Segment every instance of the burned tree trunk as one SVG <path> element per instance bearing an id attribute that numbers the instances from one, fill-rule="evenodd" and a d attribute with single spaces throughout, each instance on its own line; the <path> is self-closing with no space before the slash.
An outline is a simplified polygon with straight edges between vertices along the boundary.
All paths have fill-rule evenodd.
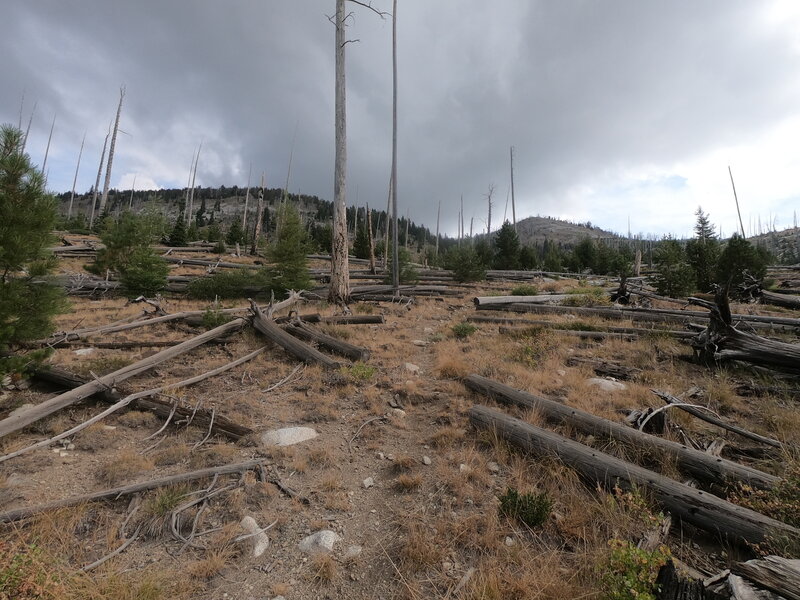
<path id="1" fill-rule="evenodd" d="M 299 321 L 285 326 L 282 328 L 293 336 L 305 341 L 317 343 L 320 346 L 354 361 L 365 361 L 369 359 L 370 355 L 369 349 L 362 347 L 356 346 L 323 333 Z"/>

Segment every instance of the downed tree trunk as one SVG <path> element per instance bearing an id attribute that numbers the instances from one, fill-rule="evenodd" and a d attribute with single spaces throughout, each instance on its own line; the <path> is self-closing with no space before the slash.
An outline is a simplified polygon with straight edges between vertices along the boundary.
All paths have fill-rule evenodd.
<path id="1" fill-rule="evenodd" d="M 597 375 L 614 377 L 615 379 L 630 380 L 637 378 L 642 372 L 642 370 L 634 367 L 630 367 L 597 359 L 582 357 L 570 357 L 567 361 L 567 366 L 586 365 L 591 367 Z"/>
<path id="2" fill-rule="evenodd" d="M 732 482 L 744 482 L 759 488 L 770 488 L 780 482 L 780 478 L 749 467 L 696 450 L 688 447 L 591 414 L 581 410 L 518 390 L 475 374 L 471 374 L 463 380 L 466 387 L 493 398 L 499 402 L 534 409 L 548 421 L 567 425 L 585 433 L 604 438 L 611 438 L 649 452 L 654 456 L 670 456 L 675 458 L 679 467 L 700 480 L 724 486 Z"/>
<path id="3" fill-rule="evenodd" d="M 570 294 L 544 294 L 532 296 L 500 296 L 478 297 L 473 298 L 473 302 L 476 307 L 491 305 L 524 304 L 557 303 L 562 301 L 571 296 Z"/>
<path id="4" fill-rule="evenodd" d="M 250 360 L 264 351 L 264 346 L 238 359 L 189 379 L 164 385 L 154 388 L 134 393 L 122 398 L 104 411 L 96 415 L 74 427 L 55 436 L 0 457 L 0 463 L 32 450 L 50 445 L 60 440 L 73 435 L 137 400 L 157 395 L 167 389 L 173 390 L 192 385 L 231 369 Z"/>
<path id="5" fill-rule="evenodd" d="M 603 484 L 610 488 L 617 485 L 626 490 L 638 487 L 648 490 L 659 505 L 670 512 L 673 517 L 732 541 L 755 543 L 764 542 L 770 534 L 800 540 L 800 530 L 751 510 L 736 505 L 638 466 L 608 455 L 552 432 L 534 426 L 485 406 L 473 406 L 469 412 L 470 421 L 476 427 L 495 431 L 504 439 L 534 454 L 558 456 L 566 465 L 574 469 L 591 484 Z"/>
<path id="6" fill-rule="evenodd" d="M 763 588 L 770 590 L 789 600 L 800 600 L 800 560 L 783 558 L 778 556 L 766 556 L 764 559 L 735 563 L 731 568 L 734 573 L 745 577 Z"/>
<path id="7" fill-rule="evenodd" d="M 112 499 L 161 487 L 227 474 L 244 472 L 252 469 L 262 464 L 264 459 L 254 459 L 249 461 L 178 474 L 157 479 L 81 495 L 34 506 L 8 511 L 0 514 L 0 523 L 7 523 L 25 519 L 43 512 L 100 500 Z"/>
<path id="8" fill-rule="evenodd" d="M 317 363 L 328 369 L 340 369 L 340 363 L 325 355 L 290 335 L 263 314 L 256 304 L 252 301 L 251 308 L 253 316 L 253 324 L 255 328 L 271 341 L 279 345 L 290 354 L 308 364 Z"/>
<path id="9" fill-rule="evenodd" d="M 23 412 L 6 418 L 0 421 L 0 438 L 19 430 L 57 411 L 92 395 L 105 388 L 110 388 L 119 382 L 141 373 L 165 361 L 195 348 L 210 340 L 226 335 L 242 326 L 242 321 L 237 319 L 143 359 L 97 379 L 90 381 L 79 387 L 59 395 L 35 406 Z"/>
<path id="10" fill-rule="evenodd" d="M 740 331 L 732 326 L 732 319 L 725 289 L 715 295 L 716 304 L 697 298 L 689 298 L 692 303 L 710 309 L 710 319 L 707 328 L 694 338 L 691 344 L 702 360 L 709 362 L 741 361 L 772 369 L 777 369 L 794 374 L 800 374 L 800 345 L 771 340 L 748 332 Z"/>
<path id="11" fill-rule="evenodd" d="M 220 435 L 232 440 L 236 441 L 252 433 L 251 429 L 232 421 L 223 415 L 215 414 L 212 421 L 212 416 L 210 410 L 184 404 L 175 405 L 171 402 L 162 400 L 157 397 L 135 399 L 130 406 L 138 410 L 151 412 L 160 418 L 167 419 L 174 409 L 173 422 L 183 419 L 190 420 L 193 424 L 202 429 L 211 429 L 212 435 Z M 63 388 L 74 389 L 87 383 L 91 380 L 59 367 L 46 365 L 33 371 L 32 377 Z M 92 396 L 99 398 L 108 403 L 116 403 L 124 397 L 120 391 L 104 388 Z"/>
<path id="12" fill-rule="evenodd" d="M 660 329 L 656 329 L 645 327 L 629 327 L 603 326 L 601 331 L 606 331 L 612 333 L 617 333 L 630 334 L 642 336 L 667 336 L 682 339 L 687 339 L 695 337 L 695 333 L 688 331 L 681 331 Z M 483 315 L 473 315 L 468 317 L 466 321 L 477 323 L 489 323 L 551 327 L 556 328 L 570 323 L 559 323 L 551 321 L 530 319 L 514 317 L 498 317 Z"/>
<path id="13" fill-rule="evenodd" d="M 575 337 L 579 337 L 583 339 L 604 339 L 609 338 L 622 339 L 630 341 L 638 339 L 638 335 L 634 334 L 581 330 L 563 329 L 556 327 L 549 326 L 549 327 L 534 326 L 535 328 L 544 329 L 560 335 Z M 498 333 L 505 335 L 518 335 L 532 328 L 518 327 L 509 328 L 501 326 Z"/>
<path id="14" fill-rule="evenodd" d="M 780 441 L 757 434 L 731 424 L 726 423 L 705 411 L 699 409 L 688 405 L 677 398 L 665 392 L 653 389 L 651 391 L 661 398 L 665 402 L 670 405 L 674 405 L 684 411 L 706 422 L 737 434 L 748 439 L 777 448 L 782 448 L 783 444 Z"/>
<path id="15" fill-rule="evenodd" d="M 760 293 L 760 298 L 764 303 L 787 308 L 800 310 L 800 297 L 793 296 L 785 294 L 771 292 L 763 289 Z"/>
<path id="16" fill-rule="evenodd" d="M 364 362 L 368 360 L 370 356 L 370 350 L 366 348 L 354 345 L 326 334 L 298 321 L 284 326 L 283 329 L 293 336 L 305 341 L 318 343 L 318 345 L 343 356 L 353 361 L 360 361 Z"/>

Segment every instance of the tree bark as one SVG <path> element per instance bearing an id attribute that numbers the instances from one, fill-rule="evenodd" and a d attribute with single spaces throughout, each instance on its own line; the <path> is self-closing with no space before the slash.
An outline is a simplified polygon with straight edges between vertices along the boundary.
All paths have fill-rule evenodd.
<path id="1" fill-rule="evenodd" d="M 86 133 L 85 133 L 82 140 L 75 172 L 68 210 L 67 218 L 71 219 L 77 179 L 81 160 L 85 142 Z"/>
<path id="2" fill-rule="evenodd" d="M 110 144 L 103 191 L 98 212 L 102 215 L 106 207 L 111 177 L 116 140 L 118 131 L 122 105 L 125 94 L 125 86 L 120 87 L 120 97 L 114 126 Z"/>
<path id="3" fill-rule="evenodd" d="M 736 505 L 638 466 L 621 460 L 549 431 L 531 425 L 496 410 L 481 406 L 474 406 L 469 410 L 470 422 L 477 427 L 492 430 L 511 443 L 537 455 L 556 455 L 592 485 L 600 483 L 610 488 L 616 485 L 626 490 L 638 487 L 645 489 L 652 493 L 657 503 L 670 512 L 673 517 L 715 534 L 731 542 L 761 543 L 773 534 L 800 540 L 800 530 L 745 508 Z"/>
<path id="4" fill-rule="evenodd" d="M 372 223 L 372 214 L 368 204 L 366 205 L 366 216 L 369 250 L 369 267 L 370 271 L 373 275 L 376 274 L 376 264 L 374 242 Z"/>
<path id="5" fill-rule="evenodd" d="M 330 303 L 340 306 L 346 306 L 350 297 L 349 282 L 348 245 L 346 214 L 346 105 L 345 48 L 346 44 L 345 33 L 345 0 L 336 0 L 335 29 L 335 152 L 334 179 L 334 217 L 332 237 L 331 277 L 328 298 Z"/>
<path id="6" fill-rule="evenodd" d="M 776 556 L 768 556 L 763 559 L 734 563 L 731 569 L 735 573 L 745 577 L 760 586 L 772 591 L 789 600 L 800 600 L 800 560 L 793 560 Z"/>
<path id="7" fill-rule="evenodd" d="M 94 221 L 100 182 L 104 163 L 106 150 L 110 133 L 110 122 L 109 124 L 109 130 L 106 135 L 99 165 L 96 181 L 93 192 L 91 209 L 90 214 L 90 228 L 94 227 Z"/>
<path id="8" fill-rule="evenodd" d="M 300 322 L 296 322 L 283 326 L 283 329 L 293 336 L 308 342 L 314 342 L 330 351 L 345 357 L 353 361 L 360 361 L 364 362 L 368 360 L 370 356 L 370 350 L 366 348 L 353 345 L 328 335 Z"/>
<path id="9" fill-rule="evenodd" d="M 256 221 L 254 225 L 254 230 L 250 253 L 252 255 L 256 255 L 258 248 L 258 244 L 262 229 L 263 224 L 264 202 L 264 190 L 263 175 L 262 178 L 262 185 L 259 192 L 256 215 Z"/>
<path id="10" fill-rule="evenodd" d="M 744 482 L 759 488 L 770 488 L 781 480 L 776 476 L 692 449 L 680 444 L 631 428 L 565 405 L 521 391 L 474 374 L 465 378 L 464 383 L 468 388 L 493 398 L 499 402 L 535 410 L 550 422 L 567 425 L 585 433 L 604 438 L 609 438 L 638 448 L 658 457 L 669 456 L 675 458 L 679 467 L 699 480 L 724 486 L 732 482 Z"/>
<path id="11" fill-rule="evenodd" d="M 397 182 L 398 161 L 397 144 L 397 108 L 398 104 L 397 57 L 397 30 L 396 26 L 397 20 L 397 0 L 393 0 L 392 23 L 392 57 L 393 73 L 392 136 L 392 173 L 391 177 L 392 183 L 391 187 L 392 205 L 392 235 L 393 239 L 392 258 L 392 282 L 394 295 L 399 296 L 400 277 L 398 227 Z"/>

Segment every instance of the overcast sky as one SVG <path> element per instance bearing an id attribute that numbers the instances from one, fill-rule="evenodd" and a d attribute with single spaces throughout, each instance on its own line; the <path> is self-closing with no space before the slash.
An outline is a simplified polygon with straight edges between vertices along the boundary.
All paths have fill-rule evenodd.
<path id="1" fill-rule="evenodd" d="M 546 0 L 400 0 L 398 10 L 399 130 L 398 211 L 435 229 L 437 203 L 442 202 L 442 230 L 455 235 L 459 198 L 463 194 L 467 221 L 474 216 L 476 229 L 485 227 L 487 190 L 494 184 L 493 230 L 501 225 L 510 186 L 509 147 L 514 145 L 517 218 L 539 214 L 592 223 L 619 232 L 643 233 L 689 235 L 699 204 L 727 236 L 738 226 L 727 167 L 732 166 L 745 224 L 774 219 L 779 229 L 791 225 L 800 201 L 800 5 L 792 0 Z M 52 191 L 70 191 L 82 135 L 87 134 L 77 191 L 87 191 L 94 182 L 105 133 L 115 113 L 121 83 L 127 87 L 111 186 L 129 189 L 136 175 L 136 188 L 185 187 L 194 150 L 202 140 L 197 180 L 202 186 L 245 185 L 251 162 L 254 186 L 264 171 L 270 187 L 283 187 L 294 139 L 290 190 L 332 199 L 334 140 L 334 27 L 325 16 L 333 14 L 335 0 L 3 0 L 0 10 L 5 25 L 0 44 L 0 122 L 17 124 L 24 93 L 23 130 L 37 102 L 27 149 L 38 164 L 42 162 L 53 115 L 57 115 L 47 167 Z M 385 208 L 391 158 L 391 21 L 351 3 L 348 37 L 360 41 L 347 45 L 348 203 Z M 391 0 L 374 0 L 375 7 L 391 12 Z"/>

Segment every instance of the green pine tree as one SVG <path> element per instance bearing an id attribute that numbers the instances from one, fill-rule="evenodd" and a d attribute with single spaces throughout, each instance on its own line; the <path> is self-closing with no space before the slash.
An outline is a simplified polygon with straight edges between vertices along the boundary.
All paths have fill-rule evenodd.
<path id="1" fill-rule="evenodd" d="M 225 240 L 226 244 L 233 246 L 237 243 L 242 244 L 244 243 L 244 232 L 240 223 L 238 220 L 235 220 L 227 232 Z"/>
<path id="2" fill-rule="evenodd" d="M 357 258 L 364 259 L 369 259 L 369 241 L 367 229 L 365 224 L 362 221 L 358 226 L 353 246 L 353 253 Z"/>
<path id="3" fill-rule="evenodd" d="M 0 351 L 7 350 L 11 345 L 47 335 L 53 330 L 52 318 L 66 307 L 62 290 L 48 282 L 46 275 L 55 262 L 46 250 L 51 242 L 50 235 L 56 219 L 56 200 L 46 192 L 44 176 L 31 162 L 30 157 L 22 152 L 23 132 L 4 124 L 0 130 Z M 0 357 L 0 374 L 17 370 L 25 363 L 41 355 L 21 357 Z"/>
<path id="4" fill-rule="evenodd" d="M 517 234 L 513 226 L 510 222 L 506 220 L 497 234 L 494 242 L 495 250 L 493 265 L 496 269 L 507 270 L 519 269 L 520 259 L 520 242 Z"/>
<path id="5" fill-rule="evenodd" d="M 311 283 L 309 275 L 307 254 L 311 251 L 311 244 L 307 233 L 302 224 L 297 210 L 291 205 L 287 203 L 281 209 L 280 221 L 281 225 L 280 230 L 273 239 L 267 250 L 268 260 L 273 264 L 270 268 L 270 280 L 274 289 L 281 291 L 309 289 Z"/>
<path id="6" fill-rule="evenodd" d="M 710 292 L 716 279 L 717 262 L 720 256 L 720 246 L 715 234 L 714 227 L 711 223 L 708 215 L 703 213 L 702 208 L 698 207 L 696 213 L 697 221 L 694 229 L 696 237 L 687 242 L 686 251 L 687 262 L 694 270 L 697 288 L 700 292 Z"/>
<path id="7" fill-rule="evenodd" d="M 187 233 L 184 219 L 182 213 L 179 213 L 174 226 L 169 236 L 168 245 L 174 247 L 182 247 L 187 245 Z"/>
<path id="8" fill-rule="evenodd" d="M 694 288 L 695 283 L 693 270 L 686 260 L 684 252 L 679 242 L 670 236 L 660 242 L 654 254 L 658 269 L 654 282 L 658 293 L 675 298 L 688 295 Z"/>
<path id="9" fill-rule="evenodd" d="M 746 274 L 751 276 L 758 280 L 762 280 L 766 274 L 766 268 L 769 261 L 769 255 L 765 250 L 755 247 L 748 241 L 735 233 L 727 243 L 717 263 L 716 276 L 717 283 L 721 285 L 729 285 L 732 289 L 743 283 Z"/>

